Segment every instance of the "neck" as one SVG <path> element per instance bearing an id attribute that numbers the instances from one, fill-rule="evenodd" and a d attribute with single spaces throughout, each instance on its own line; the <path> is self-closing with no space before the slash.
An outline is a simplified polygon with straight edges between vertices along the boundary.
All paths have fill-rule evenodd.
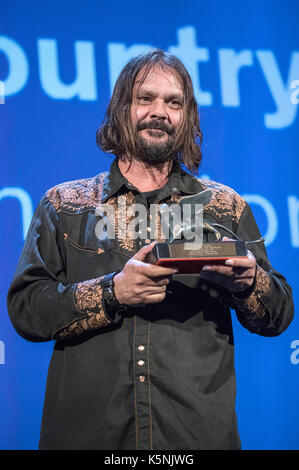
<path id="1" fill-rule="evenodd" d="M 151 191 L 160 188 L 164 186 L 168 180 L 170 172 L 172 168 L 173 162 L 169 161 L 156 166 L 153 166 L 145 162 L 134 159 L 133 157 L 131 161 L 124 157 L 118 160 L 118 165 L 121 172 L 126 179 L 141 192 Z"/>

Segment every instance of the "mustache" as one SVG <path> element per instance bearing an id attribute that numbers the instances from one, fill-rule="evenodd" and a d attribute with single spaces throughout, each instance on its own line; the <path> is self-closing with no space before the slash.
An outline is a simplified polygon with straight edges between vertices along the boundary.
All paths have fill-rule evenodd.
<path id="1" fill-rule="evenodd" d="M 161 122 L 157 121 L 152 121 L 154 122 L 146 123 L 139 123 L 137 126 L 137 131 L 139 131 L 147 129 L 154 129 L 163 131 L 169 134 L 169 135 L 173 135 L 174 133 L 174 128 L 171 126 L 162 121 Z"/>

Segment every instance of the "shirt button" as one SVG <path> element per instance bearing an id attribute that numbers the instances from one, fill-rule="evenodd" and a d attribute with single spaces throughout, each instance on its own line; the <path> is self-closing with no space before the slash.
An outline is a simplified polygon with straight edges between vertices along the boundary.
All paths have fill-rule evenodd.
<path id="1" fill-rule="evenodd" d="M 143 350 L 144 352 L 145 347 L 143 345 L 139 345 L 138 348 L 138 350 L 142 352 Z"/>
<path id="2" fill-rule="evenodd" d="M 151 232 L 151 227 L 147 227 L 147 231 L 150 232 Z"/>
<path id="3" fill-rule="evenodd" d="M 138 363 L 139 366 L 143 366 L 144 365 L 144 361 L 143 360 L 139 360 Z"/>
<path id="4" fill-rule="evenodd" d="M 142 375 L 141 374 L 138 378 L 139 382 L 143 382 L 141 383 L 145 382 L 146 377 Z"/>

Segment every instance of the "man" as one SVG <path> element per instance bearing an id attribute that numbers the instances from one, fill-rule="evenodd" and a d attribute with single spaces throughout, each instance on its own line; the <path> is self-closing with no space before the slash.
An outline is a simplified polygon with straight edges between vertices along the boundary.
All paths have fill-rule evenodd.
<path id="1" fill-rule="evenodd" d="M 21 336 L 32 341 L 56 341 L 49 369 L 39 449 L 240 449 L 235 410 L 234 348 L 230 309 L 234 308 L 239 320 L 250 332 L 266 336 L 276 336 L 288 327 L 293 315 L 292 292 L 284 277 L 270 266 L 263 243 L 253 244 L 246 259 L 231 259 L 221 266 L 205 266 L 198 275 L 181 275 L 175 270 L 146 263 L 146 257 L 155 242 L 165 240 L 158 214 L 154 223 L 152 207 L 176 203 L 184 196 L 211 190 L 212 198 L 204 207 L 205 220 L 220 224 L 244 240 L 257 240 L 260 235 L 251 211 L 243 198 L 224 185 L 198 179 L 194 175 L 201 160 L 200 144 L 202 136 L 190 77 L 179 59 L 160 50 L 154 50 L 130 61 L 120 74 L 103 123 L 97 134 L 98 145 L 104 150 L 115 155 L 110 171 L 91 178 L 61 184 L 49 190 L 41 200 L 33 219 L 14 279 L 8 293 L 8 308 L 12 323 Z M 133 208 L 138 205 L 147 209 L 136 219 Z M 227 233 L 220 229 L 223 240 Z M 190 171 L 183 171 L 182 164 Z"/>

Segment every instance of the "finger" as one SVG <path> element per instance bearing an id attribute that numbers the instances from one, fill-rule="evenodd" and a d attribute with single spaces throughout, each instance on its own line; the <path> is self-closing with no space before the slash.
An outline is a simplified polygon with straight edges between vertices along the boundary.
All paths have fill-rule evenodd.
<path id="1" fill-rule="evenodd" d="M 253 267 L 243 266 L 238 266 L 216 265 L 206 265 L 201 269 L 200 273 L 204 274 L 207 273 L 218 273 L 222 275 L 229 276 L 235 275 L 239 276 L 248 271 L 252 271 Z"/>
<path id="2" fill-rule="evenodd" d="M 145 304 L 154 303 L 162 302 L 165 298 L 166 294 L 165 292 L 161 294 L 155 294 L 148 296 L 144 302 Z"/>
<path id="3" fill-rule="evenodd" d="M 241 286 L 248 285 L 250 280 L 252 280 L 252 278 L 248 279 L 244 278 L 244 279 L 237 276 L 231 275 L 225 275 L 221 273 L 214 271 L 216 272 L 206 272 L 203 276 L 200 272 L 200 277 L 204 280 L 212 283 L 221 285 L 221 286 L 229 288 L 229 286 L 234 288 L 235 290 L 239 290 L 239 286 Z"/>
<path id="4" fill-rule="evenodd" d="M 146 286 L 165 286 L 169 284 L 171 280 L 172 276 L 162 277 L 157 277 L 159 278 L 154 277 L 150 277 L 146 276 L 144 280 L 143 278 L 141 282 L 140 280 L 140 284 L 142 284 Z"/>
<path id="5" fill-rule="evenodd" d="M 133 257 L 135 259 L 140 261 L 144 261 L 146 258 L 146 257 L 150 252 L 153 249 L 154 245 L 158 242 L 154 241 L 148 245 L 146 245 L 139 250 Z"/>
<path id="6" fill-rule="evenodd" d="M 127 264 L 132 273 L 138 274 L 138 278 L 135 280 L 140 284 L 145 284 L 150 285 L 155 284 L 161 280 L 163 285 L 167 279 L 170 281 L 173 275 L 179 271 L 176 269 L 170 268 L 166 268 L 161 266 L 157 266 L 134 259 L 133 262 L 131 261 Z"/>
<path id="7" fill-rule="evenodd" d="M 206 277 L 211 278 L 211 276 L 219 275 L 223 276 L 230 277 L 234 275 L 234 270 L 233 268 L 228 266 L 210 265 L 206 265 L 201 269 L 200 273 L 201 277 Z"/>
<path id="8" fill-rule="evenodd" d="M 207 272 L 200 272 L 200 277 L 202 280 L 225 286 L 227 282 L 231 281 L 232 277 L 228 275 L 224 275 L 218 272 L 214 271 L 210 272 L 206 271 Z"/>
<path id="9" fill-rule="evenodd" d="M 160 278 L 161 277 L 155 278 L 151 278 L 151 282 L 153 282 L 155 286 L 156 285 L 161 286 L 165 286 L 169 284 L 171 282 L 172 278 L 172 276 L 166 276 L 168 277 L 164 277 Z"/>
<path id="10" fill-rule="evenodd" d="M 248 261 L 253 267 L 256 263 L 256 260 L 254 254 L 249 250 L 247 250 L 247 255 L 246 257 L 242 257 L 230 258 L 229 259 L 225 261 L 225 265 L 234 266 L 240 265 L 239 266 L 247 265 Z"/>
<path id="11" fill-rule="evenodd" d="M 138 288 L 132 289 L 133 298 L 136 303 L 141 305 L 141 304 L 145 303 L 148 298 L 152 296 L 165 296 L 166 294 L 166 286 L 142 286 L 142 288 Z"/>
<path id="12" fill-rule="evenodd" d="M 170 276 L 178 272 L 178 269 L 174 268 L 168 268 L 160 266 L 156 266 L 148 263 L 143 263 L 143 265 L 144 269 L 148 271 L 148 275 L 153 276 Z M 148 254 L 150 253 L 157 241 L 153 241 L 152 243 L 141 248 L 132 258 L 138 261 L 144 262 Z"/>
<path id="13" fill-rule="evenodd" d="M 149 286 L 145 289 L 143 289 L 142 295 L 145 296 L 151 295 L 162 294 L 166 292 L 166 286 Z"/>
<path id="14" fill-rule="evenodd" d="M 205 279 L 205 280 L 224 279 L 222 280 L 229 279 L 236 281 L 239 280 L 244 281 L 248 281 L 252 279 L 253 279 L 254 275 L 253 274 L 254 272 L 250 270 L 250 271 L 246 269 L 247 270 L 240 269 L 242 270 L 229 270 L 225 271 L 215 270 L 205 270 L 200 272 L 200 277 Z"/>
<path id="15" fill-rule="evenodd" d="M 250 268 L 254 267 L 255 263 L 255 259 L 256 258 L 247 256 L 248 257 L 240 258 L 230 258 L 226 260 L 224 264 L 227 266 L 236 267 Z"/>
<path id="16" fill-rule="evenodd" d="M 167 277 L 171 276 L 179 271 L 175 268 L 167 268 L 162 266 L 158 266 L 150 264 L 144 263 L 143 265 L 142 272 L 147 276 L 152 278 Z"/>

